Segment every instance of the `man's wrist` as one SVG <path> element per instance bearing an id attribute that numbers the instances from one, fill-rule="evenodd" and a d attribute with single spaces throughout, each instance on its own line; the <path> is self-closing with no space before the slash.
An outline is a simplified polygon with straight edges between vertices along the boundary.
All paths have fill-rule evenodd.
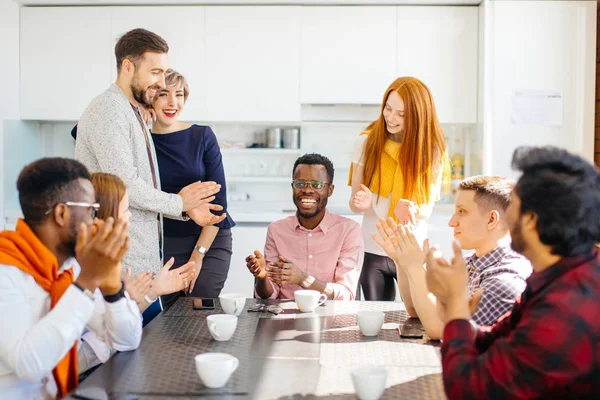
<path id="1" fill-rule="evenodd" d="M 186 207 L 185 200 L 182 194 L 181 193 L 177 193 L 177 194 L 181 199 L 181 203 L 182 215 L 183 217 L 183 213 L 188 213 L 186 212 L 190 210 L 187 210 Z"/>
<path id="2" fill-rule="evenodd" d="M 316 278 L 312 276 L 302 272 L 300 286 L 306 289 L 312 286 L 312 285 L 315 281 Z"/>
<path id="3" fill-rule="evenodd" d="M 82 286 L 77 282 L 73 282 L 73 286 L 77 287 L 80 290 L 88 297 L 93 301 L 95 300 L 95 297 L 92 291 Z"/>
<path id="4" fill-rule="evenodd" d="M 122 281 L 120 280 L 118 281 L 113 283 L 113 282 L 110 283 L 105 285 L 101 285 L 99 288 L 103 296 L 111 296 L 116 294 L 121 290 L 122 286 Z"/>
<path id="5" fill-rule="evenodd" d="M 405 271 L 410 283 L 413 284 L 417 282 L 424 282 L 426 279 L 426 270 L 421 266 L 418 268 L 406 268 Z"/>
<path id="6" fill-rule="evenodd" d="M 453 320 L 462 319 L 469 320 L 471 315 L 470 314 L 468 299 L 455 298 L 448 301 L 445 305 L 445 324 Z"/>
<path id="7" fill-rule="evenodd" d="M 76 281 L 78 287 L 88 290 L 93 293 L 99 286 L 97 282 L 95 280 L 86 278 L 85 276 L 80 275 L 78 279 Z"/>
<path id="8" fill-rule="evenodd" d="M 111 292 L 104 293 L 103 291 L 103 296 L 105 301 L 109 303 L 113 303 L 119 300 L 124 297 L 125 297 L 125 286 L 124 281 L 120 281 L 120 285 L 119 289 L 111 294 L 108 294 Z"/>

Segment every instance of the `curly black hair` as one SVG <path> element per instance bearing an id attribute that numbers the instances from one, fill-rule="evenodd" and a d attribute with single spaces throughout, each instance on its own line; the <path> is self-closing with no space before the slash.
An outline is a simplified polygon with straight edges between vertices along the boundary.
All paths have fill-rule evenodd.
<path id="1" fill-rule="evenodd" d="M 545 147 L 519 147 L 513 153 L 512 168 L 523 172 L 515 187 L 515 192 L 521 200 L 520 213 L 533 212 L 537 217 L 537 229 L 541 242 L 553 248 L 551 253 L 565 257 L 579 256 L 590 252 L 600 240 L 600 176 L 596 167 L 581 157 L 570 153 L 563 149 L 549 146 Z"/>
<path id="2" fill-rule="evenodd" d="M 309 165 L 323 165 L 326 169 L 330 185 L 333 184 L 334 174 L 334 168 L 332 162 L 326 157 L 316 153 L 309 153 L 311 154 L 306 154 L 300 157 L 295 161 L 292 173 L 292 179 L 295 174 L 298 165 L 302 164 Z"/>
<path id="3" fill-rule="evenodd" d="M 41 158 L 24 167 L 17 180 L 17 188 L 19 195 L 19 200 L 25 221 L 31 226 L 37 226 L 46 219 L 46 212 L 58 203 L 71 200 L 75 192 L 80 189 L 79 178 L 90 180 L 90 173 L 82 163 L 73 159 L 63 158 Z"/>

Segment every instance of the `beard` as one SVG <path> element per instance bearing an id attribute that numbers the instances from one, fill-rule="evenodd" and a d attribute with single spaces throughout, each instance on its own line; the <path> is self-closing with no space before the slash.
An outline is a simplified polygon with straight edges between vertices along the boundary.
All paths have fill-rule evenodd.
<path id="1" fill-rule="evenodd" d="M 130 87 L 134 99 L 140 104 L 147 107 L 151 107 L 153 101 L 154 95 L 150 96 L 150 91 L 159 89 L 159 87 L 155 85 L 148 87 L 145 90 L 139 83 L 139 79 L 136 73 Z"/>
<path id="2" fill-rule="evenodd" d="M 80 221 L 76 221 L 74 217 L 69 220 L 69 224 L 67 234 L 67 238 L 60 246 L 60 251 L 68 257 L 75 257 L 75 252 L 78 234 L 79 224 Z"/>
<path id="3" fill-rule="evenodd" d="M 511 248 L 516 252 L 523 255 L 526 249 L 526 245 L 523 238 L 521 225 L 520 221 L 516 221 L 510 228 L 511 240 L 512 238 L 511 244 Z"/>
<path id="4" fill-rule="evenodd" d="M 301 202 L 300 198 L 308 196 L 300 196 L 295 196 L 293 200 L 298 212 L 298 214 L 300 217 L 308 219 L 316 216 L 324 210 L 326 206 L 328 201 L 328 197 L 321 198 L 317 196 L 313 196 L 316 201 L 316 206 L 314 211 L 310 212 L 301 212 Z"/>

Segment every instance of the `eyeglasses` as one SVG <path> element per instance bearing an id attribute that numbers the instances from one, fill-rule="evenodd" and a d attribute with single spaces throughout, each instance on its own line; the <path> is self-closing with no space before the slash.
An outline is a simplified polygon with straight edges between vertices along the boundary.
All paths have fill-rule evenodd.
<path id="1" fill-rule="evenodd" d="M 98 211 L 100 207 L 99 203 L 76 202 L 75 202 L 68 201 L 63 203 L 58 203 L 48 210 L 45 214 L 46 215 L 50 214 L 55 207 L 60 204 L 64 204 L 70 207 L 82 207 L 91 208 L 92 210 L 91 215 L 92 219 L 96 218 Z"/>
<path id="2" fill-rule="evenodd" d="M 316 180 L 310 181 L 298 180 L 294 180 L 292 183 L 292 187 L 299 190 L 304 189 L 310 186 L 314 189 L 319 190 L 323 189 L 324 186 L 329 184 L 330 183 Z"/>

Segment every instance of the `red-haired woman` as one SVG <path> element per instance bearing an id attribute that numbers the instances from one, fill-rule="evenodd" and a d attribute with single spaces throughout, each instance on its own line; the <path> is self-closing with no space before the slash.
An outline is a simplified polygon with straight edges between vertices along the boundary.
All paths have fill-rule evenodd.
<path id="1" fill-rule="evenodd" d="M 364 213 L 362 226 L 365 245 L 365 256 L 360 281 L 366 300 L 395 300 L 395 278 L 401 286 L 406 280 L 407 276 L 397 276 L 395 264 L 370 236 L 377 233 L 376 226 L 379 218 L 393 218 L 397 223 L 414 225 L 417 237 L 422 241 L 426 236 L 426 221 L 429 217 L 443 181 L 448 182 L 450 173 L 450 162 L 447 154 L 444 136 L 438 120 L 432 96 L 424 82 L 412 77 L 402 77 L 395 80 L 388 88 L 384 94 L 380 116 L 362 132 L 355 144 L 348 184 L 352 185 L 352 194 L 349 204 L 354 213 Z"/>

